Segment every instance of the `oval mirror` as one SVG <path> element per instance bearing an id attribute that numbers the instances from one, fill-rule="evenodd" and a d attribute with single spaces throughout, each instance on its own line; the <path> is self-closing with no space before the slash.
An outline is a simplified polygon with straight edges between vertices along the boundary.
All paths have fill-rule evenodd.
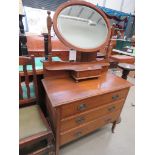
<path id="1" fill-rule="evenodd" d="M 105 14 L 101 11 L 94 5 L 90 3 L 81 1 L 77 1 L 75 2 L 68 2 L 61 5 L 57 10 L 54 16 L 53 25 L 54 23 L 54 30 L 59 39 L 66 45 L 72 49 L 83 52 L 91 52 L 100 50 L 103 46 L 105 46 L 107 42 L 110 38 L 110 25 L 108 20 Z"/>

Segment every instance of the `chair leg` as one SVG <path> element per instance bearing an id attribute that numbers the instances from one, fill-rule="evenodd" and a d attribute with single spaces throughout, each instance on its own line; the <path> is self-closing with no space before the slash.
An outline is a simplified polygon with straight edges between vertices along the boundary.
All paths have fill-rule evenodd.
<path id="1" fill-rule="evenodd" d="M 50 147 L 48 154 L 49 155 L 55 155 L 53 154 L 54 152 L 54 148 L 52 142 L 52 137 L 50 135 L 49 138 L 47 140 L 48 147 L 49 145 Z"/>

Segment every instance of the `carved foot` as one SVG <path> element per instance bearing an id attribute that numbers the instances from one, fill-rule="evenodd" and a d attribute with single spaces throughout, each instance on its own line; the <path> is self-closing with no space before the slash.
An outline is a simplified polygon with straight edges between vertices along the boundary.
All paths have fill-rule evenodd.
<path id="1" fill-rule="evenodd" d="M 126 80 L 127 80 L 128 75 L 130 71 L 129 70 L 125 70 L 124 68 L 122 75 L 122 78 Z"/>
<path id="2" fill-rule="evenodd" d="M 117 123 L 117 121 L 116 121 L 114 122 L 113 123 L 112 128 L 112 132 L 113 134 Z"/>

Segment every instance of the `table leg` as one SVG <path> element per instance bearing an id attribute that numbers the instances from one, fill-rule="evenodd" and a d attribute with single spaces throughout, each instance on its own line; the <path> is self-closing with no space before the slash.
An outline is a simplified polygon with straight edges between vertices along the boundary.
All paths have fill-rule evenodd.
<path id="1" fill-rule="evenodd" d="M 128 70 L 123 69 L 122 76 L 123 79 L 127 80 L 128 75 L 130 71 Z"/>

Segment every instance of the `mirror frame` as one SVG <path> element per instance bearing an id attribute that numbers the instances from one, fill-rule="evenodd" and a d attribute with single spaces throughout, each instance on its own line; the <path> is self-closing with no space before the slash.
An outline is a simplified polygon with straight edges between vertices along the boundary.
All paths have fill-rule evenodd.
<path id="1" fill-rule="evenodd" d="M 53 28 L 57 36 L 60 40 L 61 41 L 67 46 L 71 49 L 73 49 L 77 51 L 84 52 L 96 52 L 106 47 L 108 44 L 110 40 L 111 32 L 111 28 L 110 23 L 105 13 L 99 9 L 93 4 L 88 2 L 82 1 L 70 1 L 66 2 L 59 6 L 54 15 L 53 20 Z M 77 47 L 69 43 L 61 34 L 58 29 L 57 24 L 57 19 L 62 10 L 66 8 L 67 7 L 72 6 L 75 5 L 80 5 L 84 6 L 89 7 L 96 11 L 102 16 L 105 21 L 107 25 L 108 30 L 108 34 L 106 40 L 103 44 L 96 48 L 89 49 L 85 49 Z"/>

